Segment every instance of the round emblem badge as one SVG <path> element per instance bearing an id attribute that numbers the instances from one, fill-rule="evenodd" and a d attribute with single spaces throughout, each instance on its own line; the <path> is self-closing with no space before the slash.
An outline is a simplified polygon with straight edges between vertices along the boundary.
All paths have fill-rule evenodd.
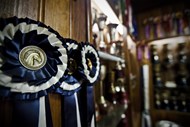
<path id="1" fill-rule="evenodd" d="M 75 60 L 71 58 L 69 60 L 68 70 L 69 70 L 68 74 L 71 75 L 77 70 L 77 64 Z"/>
<path id="2" fill-rule="evenodd" d="M 27 46 L 25 47 L 20 51 L 19 56 L 19 60 L 22 65 L 26 68 L 32 70 L 37 70 L 43 67 L 45 64 L 47 60 L 47 57 L 44 51 L 40 48 L 36 46 Z"/>
<path id="3" fill-rule="evenodd" d="M 88 57 L 87 59 L 87 64 L 90 70 L 92 70 L 93 64 L 92 66 L 92 62 Z"/>

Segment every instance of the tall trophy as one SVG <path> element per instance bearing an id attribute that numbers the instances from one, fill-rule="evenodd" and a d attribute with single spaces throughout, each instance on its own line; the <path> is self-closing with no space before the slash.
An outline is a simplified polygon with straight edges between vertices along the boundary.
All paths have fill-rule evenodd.
<path id="1" fill-rule="evenodd" d="M 106 115 L 111 109 L 111 103 L 110 103 L 105 99 L 104 94 L 104 82 L 106 75 L 106 66 L 105 65 L 101 65 L 100 76 L 100 96 L 98 106 L 99 106 L 100 114 L 102 115 Z"/>

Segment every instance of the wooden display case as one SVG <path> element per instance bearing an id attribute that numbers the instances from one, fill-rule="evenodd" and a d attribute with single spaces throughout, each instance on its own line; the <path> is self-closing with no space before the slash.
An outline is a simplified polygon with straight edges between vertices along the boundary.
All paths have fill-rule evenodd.
<path id="1" fill-rule="evenodd" d="M 143 49 L 144 47 L 148 47 L 148 50 L 142 53 L 148 55 L 144 59 L 147 66 L 148 64 L 149 73 L 149 77 L 148 81 L 149 86 L 148 90 L 150 109 L 151 127 L 155 127 L 157 122 L 164 120 L 175 122 L 183 127 L 188 127 L 190 122 L 189 121 L 190 117 L 189 108 L 189 66 L 189 49 L 190 39 L 189 26 L 190 22 L 189 18 L 189 2 L 184 0 L 185 1 L 155 1 L 153 4 L 152 1 L 146 0 L 148 1 L 140 1 L 146 5 L 141 7 L 137 5 L 137 1 L 133 1 L 134 7 L 134 16 L 137 22 L 138 32 L 138 38 L 139 42 L 136 49 Z M 185 59 L 183 62 L 180 62 L 179 58 L 181 54 L 179 47 L 183 47 L 184 44 L 187 55 L 183 57 L 186 59 L 186 67 L 180 67 L 178 66 L 185 66 L 180 64 L 184 64 Z M 173 61 L 171 60 L 167 62 L 166 58 L 167 54 Z M 183 68 L 183 76 L 179 76 L 182 72 L 179 70 Z M 188 84 L 185 86 L 179 85 L 180 81 L 184 82 L 180 84 Z M 186 105 L 186 109 L 179 109 Z M 172 105 L 176 105 L 178 104 L 181 106 L 170 106 Z M 142 64 L 138 67 L 141 68 Z M 151 61 L 154 59 L 156 61 Z M 141 78 L 143 75 L 141 73 Z M 168 50 L 164 50 L 164 48 Z"/>
<path id="2" fill-rule="evenodd" d="M 150 98 L 151 109 L 150 107 L 152 122 L 154 127 L 158 121 L 162 120 L 166 120 L 174 122 L 184 127 L 188 127 L 190 122 L 189 120 L 190 118 L 189 102 L 190 96 L 189 92 L 190 88 L 189 75 L 189 57 L 190 49 L 189 51 L 190 40 L 190 36 L 178 36 L 174 37 L 166 38 L 156 40 L 148 41 L 146 42 L 149 47 L 151 56 L 150 59 Z M 157 46 L 153 49 L 158 51 L 151 51 L 153 46 Z M 165 46 L 170 46 L 164 51 Z M 155 59 L 157 60 L 155 63 Z M 170 52 L 169 54 L 168 49 Z M 167 57 L 168 59 L 164 58 Z"/>

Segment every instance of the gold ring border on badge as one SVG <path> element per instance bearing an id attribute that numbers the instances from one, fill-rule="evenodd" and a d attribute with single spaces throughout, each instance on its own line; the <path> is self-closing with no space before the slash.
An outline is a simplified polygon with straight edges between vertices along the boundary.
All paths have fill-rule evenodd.
<path id="1" fill-rule="evenodd" d="M 31 46 L 27 46 L 22 49 L 19 54 L 19 60 L 22 65 L 26 68 L 30 70 L 37 70 L 41 68 L 45 65 L 47 61 L 47 57 L 44 51 L 40 48 L 36 46 L 30 45 Z M 27 52 L 30 51 L 33 50 L 38 53 L 40 54 L 40 58 L 42 59 L 42 62 L 40 62 L 39 66 L 31 66 L 26 63 L 24 59 L 26 59 L 24 57 Z"/>

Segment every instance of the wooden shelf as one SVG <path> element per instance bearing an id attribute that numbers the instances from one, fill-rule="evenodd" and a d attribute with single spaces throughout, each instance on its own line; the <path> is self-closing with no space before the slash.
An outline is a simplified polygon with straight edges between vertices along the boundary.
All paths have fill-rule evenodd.
<path id="1" fill-rule="evenodd" d="M 157 117 L 157 121 L 155 122 L 157 122 L 161 120 L 166 120 L 174 122 L 179 124 L 184 127 L 189 127 L 190 122 L 189 117 L 190 119 L 190 113 L 186 112 L 172 111 L 165 110 L 155 109 L 154 112 L 153 117 Z"/>
<path id="2" fill-rule="evenodd" d="M 186 91 L 190 91 L 190 87 L 189 86 L 187 87 L 179 87 L 181 86 L 173 87 L 169 87 L 161 86 L 163 87 L 155 86 L 153 87 L 157 90 L 175 90 L 182 91 L 180 90 Z"/>
<path id="3" fill-rule="evenodd" d="M 113 61 L 120 62 L 124 63 L 126 61 L 120 57 L 109 54 L 105 52 L 99 51 L 98 51 L 100 58 L 105 59 L 103 60 L 108 60 Z"/>
<path id="4" fill-rule="evenodd" d="M 164 38 L 161 38 L 152 40 L 148 40 L 147 39 L 146 44 L 153 45 L 161 45 L 165 44 L 180 43 L 189 42 L 190 40 L 190 35 L 183 35 L 181 36 L 176 36 Z"/>
<path id="5" fill-rule="evenodd" d="M 190 112 L 184 112 L 172 110 L 156 109 L 155 108 L 155 112 L 159 113 L 163 113 L 175 115 L 180 114 L 178 115 L 183 115 L 190 116 Z"/>
<path id="6" fill-rule="evenodd" d="M 159 98 L 163 101 L 164 98 L 161 97 L 164 96 L 164 93 L 168 94 L 168 100 L 171 100 L 171 102 L 174 96 L 177 101 L 182 101 L 183 99 L 189 103 L 189 99 L 190 86 L 184 86 L 177 85 L 174 87 L 165 86 L 166 84 L 167 83 L 163 83 L 164 86 L 156 86 L 153 84 L 153 80 L 151 76 L 151 85 L 150 83 L 151 89 L 151 107 L 151 116 L 153 125 L 154 127 L 156 123 L 161 120 L 166 120 L 174 122 L 184 127 L 188 127 L 189 126 L 186 126 L 190 124 L 189 118 L 190 120 L 190 115 L 189 108 L 187 112 L 180 111 L 174 110 L 160 109 L 156 109 L 155 103 L 156 103 L 155 97 L 155 93 L 159 94 L 161 98 Z M 177 49 L 179 44 L 182 43 L 188 43 L 189 46 L 190 39 L 190 35 L 181 35 L 179 36 L 174 36 L 165 38 L 161 38 L 153 40 L 149 40 L 145 41 L 145 45 L 146 44 L 149 46 L 155 45 L 157 46 L 157 50 L 161 58 L 162 57 L 163 49 L 163 48 L 165 44 L 169 44 L 171 49 L 172 53 L 176 53 L 174 57 L 176 58 L 178 54 L 178 50 Z M 153 75 L 153 72 L 151 72 L 152 74 L 150 75 Z M 188 106 L 190 104 L 188 104 L 187 105 L 187 108 Z M 175 81 L 175 80 L 173 81 L 177 84 Z"/>

